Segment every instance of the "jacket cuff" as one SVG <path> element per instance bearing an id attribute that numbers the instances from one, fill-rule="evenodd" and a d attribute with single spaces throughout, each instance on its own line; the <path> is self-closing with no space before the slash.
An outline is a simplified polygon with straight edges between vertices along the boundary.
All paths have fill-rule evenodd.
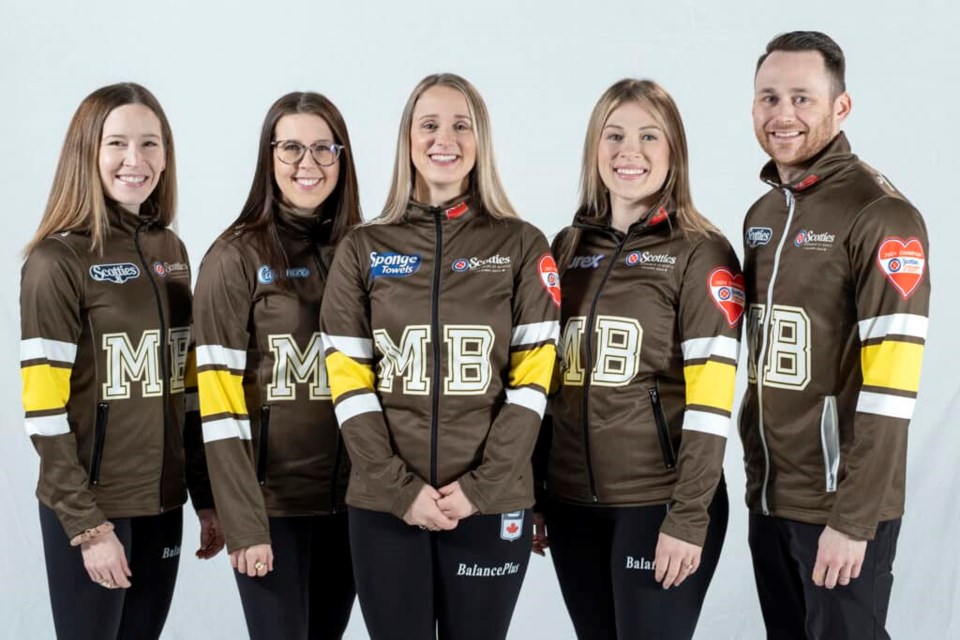
<path id="1" fill-rule="evenodd" d="M 214 500 L 210 486 L 207 483 L 206 485 L 193 487 L 189 488 L 190 499 L 194 510 L 198 512 L 203 509 L 211 509 L 215 508 Z"/>
<path id="2" fill-rule="evenodd" d="M 827 521 L 828 526 L 857 540 L 874 540 L 877 525 L 870 526 L 859 523 L 850 522 L 831 513 Z"/>
<path id="3" fill-rule="evenodd" d="M 678 520 L 671 511 L 665 518 L 660 527 L 660 532 L 675 538 L 702 548 L 705 543 L 707 527 L 696 527 L 686 525 Z M 707 516 L 707 526 L 709 525 L 709 516 Z"/>
<path id="4" fill-rule="evenodd" d="M 478 513 L 483 514 L 488 513 L 489 504 L 484 498 L 478 486 L 478 481 L 472 475 L 472 473 L 466 473 L 458 479 L 461 490 L 473 506 L 477 509 Z"/>
<path id="5" fill-rule="evenodd" d="M 106 521 L 97 526 L 84 531 L 71 538 L 70 543 L 70 547 L 77 547 L 110 533 L 114 531 L 114 524 L 108 521 Z"/>
<path id="6" fill-rule="evenodd" d="M 413 476 L 413 480 L 400 490 L 400 494 L 393 503 L 390 512 L 398 518 L 402 519 L 415 500 L 422 488 L 426 483 L 414 474 L 410 474 Z"/>
<path id="7" fill-rule="evenodd" d="M 269 530 L 246 534 L 238 536 L 226 536 L 226 546 L 229 553 L 252 546 L 262 544 L 272 544 Z"/>

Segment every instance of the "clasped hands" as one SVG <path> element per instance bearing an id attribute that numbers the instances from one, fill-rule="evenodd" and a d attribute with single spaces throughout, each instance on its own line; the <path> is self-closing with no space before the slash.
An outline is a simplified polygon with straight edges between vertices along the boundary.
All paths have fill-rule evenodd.
<path id="1" fill-rule="evenodd" d="M 423 529 L 433 531 L 445 531 L 455 529 L 459 521 L 476 513 L 477 509 L 462 491 L 458 481 L 453 482 L 437 489 L 428 485 L 424 485 L 403 517 L 404 522 L 412 526 L 417 526 Z"/>

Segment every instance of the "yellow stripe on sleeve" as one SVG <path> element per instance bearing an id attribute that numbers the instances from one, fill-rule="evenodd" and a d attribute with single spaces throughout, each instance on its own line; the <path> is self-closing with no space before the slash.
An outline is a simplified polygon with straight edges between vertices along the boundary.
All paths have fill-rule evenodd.
<path id="1" fill-rule="evenodd" d="M 713 361 L 702 364 L 684 366 L 684 374 L 686 386 L 686 404 L 705 406 L 731 412 L 733 404 L 736 370 L 734 365 Z"/>
<path id="2" fill-rule="evenodd" d="M 861 363 L 863 375 L 863 384 L 867 386 L 882 387 L 915 393 L 918 391 L 924 345 L 893 340 L 886 340 L 878 344 L 861 347 Z"/>
<path id="3" fill-rule="evenodd" d="M 242 383 L 242 375 L 235 375 L 225 370 L 206 370 L 198 373 L 198 380 L 201 417 L 217 415 L 226 413 L 234 415 L 245 416 L 247 412 Z"/>
<path id="4" fill-rule="evenodd" d="M 327 373 L 333 401 L 336 402 L 341 395 L 358 390 L 374 391 L 375 375 L 370 365 L 360 363 L 339 351 L 332 351 L 326 358 Z"/>
<path id="5" fill-rule="evenodd" d="M 509 386 L 514 388 L 529 385 L 537 385 L 545 390 L 549 390 L 553 376 L 556 357 L 556 349 L 554 344 L 548 343 L 529 350 L 511 352 Z"/>
<path id="6" fill-rule="evenodd" d="M 22 402 L 26 412 L 65 409 L 70 393 L 70 379 L 72 368 L 54 367 L 48 364 L 38 364 L 21 368 L 22 388 Z"/>

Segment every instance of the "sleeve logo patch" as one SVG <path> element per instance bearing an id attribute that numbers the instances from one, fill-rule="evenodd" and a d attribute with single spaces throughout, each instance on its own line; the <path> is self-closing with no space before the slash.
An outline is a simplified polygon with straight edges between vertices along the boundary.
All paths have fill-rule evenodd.
<path id="1" fill-rule="evenodd" d="M 733 274 L 730 270 L 720 267 L 711 271 L 708 277 L 708 290 L 714 303 L 723 314 L 729 326 L 733 328 L 742 317 L 745 306 L 745 295 L 744 278 L 742 274 Z"/>
<path id="2" fill-rule="evenodd" d="M 511 542 L 517 540 L 522 536 L 524 513 L 522 510 L 517 512 L 503 513 L 501 517 L 500 538 L 505 541 Z"/>
<path id="3" fill-rule="evenodd" d="M 381 277 L 391 277 L 395 278 L 408 276 L 417 272 L 422 265 L 422 256 L 418 254 L 405 254 L 390 252 L 379 253 L 375 251 L 370 253 L 370 279 Z"/>
<path id="4" fill-rule="evenodd" d="M 537 267 L 541 282 L 544 288 L 550 296 L 556 306 L 559 307 L 561 301 L 560 278 L 555 260 L 550 253 L 546 253 L 539 258 Z"/>
<path id="5" fill-rule="evenodd" d="M 877 263 L 884 275 L 898 292 L 905 300 L 912 296 L 922 281 L 925 268 L 925 257 L 922 245 L 919 239 L 914 236 L 906 239 L 890 236 L 881 241 L 877 254 Z"/>

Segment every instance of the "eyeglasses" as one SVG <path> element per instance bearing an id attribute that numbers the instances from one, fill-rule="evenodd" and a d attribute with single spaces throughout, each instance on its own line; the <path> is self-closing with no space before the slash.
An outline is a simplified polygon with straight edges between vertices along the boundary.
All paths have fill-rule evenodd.
<path id="1" fill-rule="evenodd" d="M 337 144 L 315 144 L 306 146 L 295 140 L 277 140 L 270 143 L 276 150 L 277 159 L 286 164 L 294 165 L 299 163 L 304 157 L 308 148 L 314 160 L 319 166 L 330 166 L 335 163 L 345 146 Z"/>

